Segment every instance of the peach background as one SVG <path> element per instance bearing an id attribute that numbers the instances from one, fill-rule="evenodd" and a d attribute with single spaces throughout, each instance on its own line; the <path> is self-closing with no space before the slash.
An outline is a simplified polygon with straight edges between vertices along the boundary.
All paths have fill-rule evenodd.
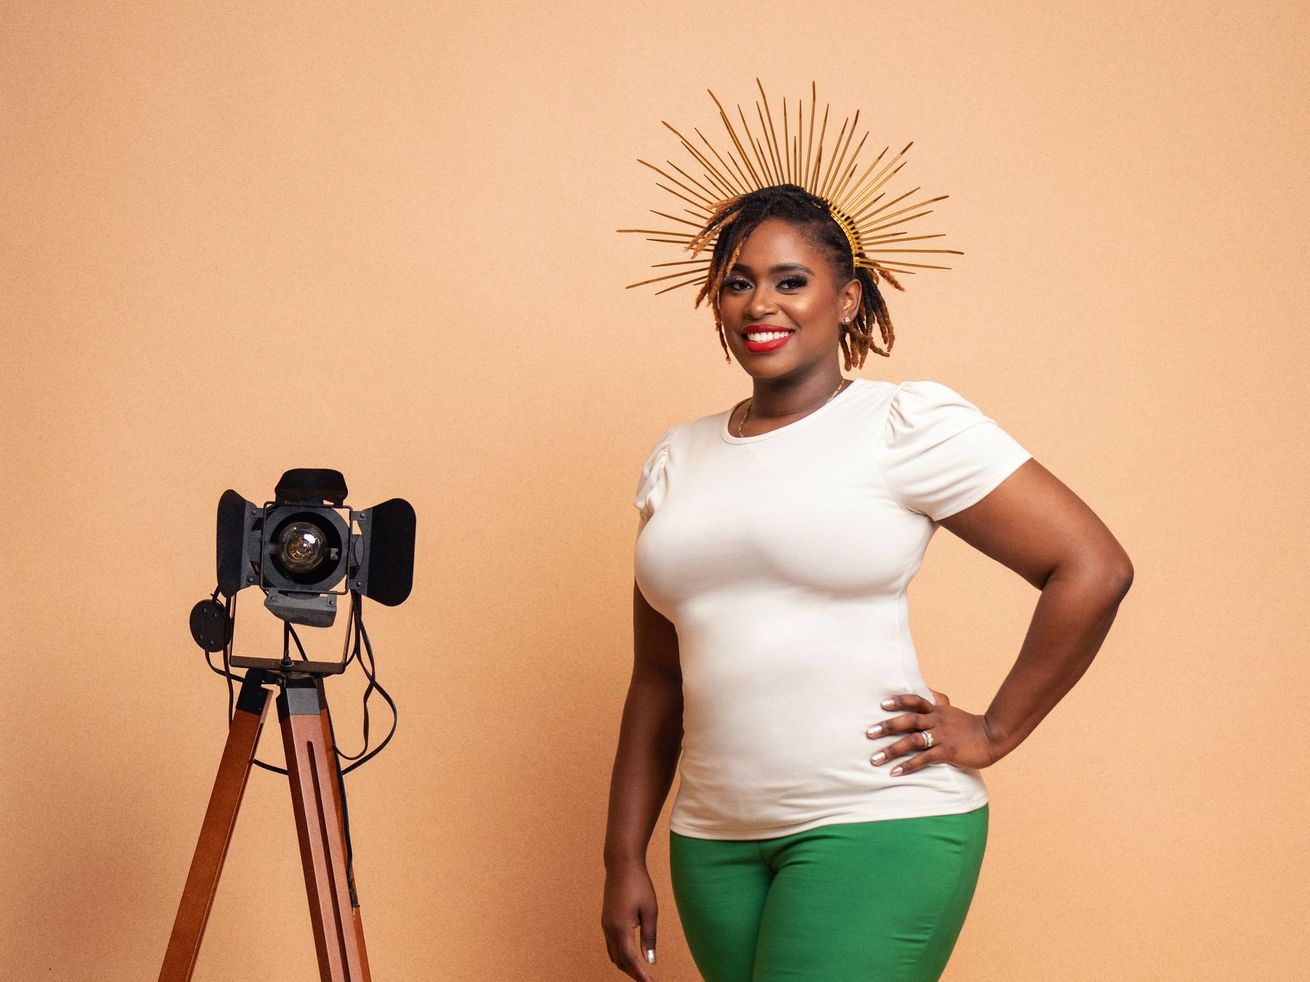
<path id="1" fill-rule="evenodd" d="M 713 125 L 706 89 L 746 100 L 759 73 L 772 93 L 801 93 L 813 76 L 837 112 L 862 107 L 880 145 L 916 140 L 904 177 L 949 198 L 931 220 L 967 253 L 950 273 L 923 273 L 889 299 L 900 334 L 890 362 L 871 357 L 864 377 L 942 379 L 979 403 L 1096 509 L 1133 556 L 1137 579 L 1098 662 L 1027 743 L 989 773 L 993 830 L 978 894 L 946 977 L 961 980 L 1290 978 L 1300 972 L 1307 889 L 1305 500 L 1307 164 L 1304 4 L 880 4 L 844 1 L 808 4 L 135 4 L 7 3 L 0 32 L 4 499 L 12 514 L 3 599 L 0 963 L 10 978 L 139 979 L 156 975 L 223 741 L 224 692 L 186 633 L 189 607 L 213 588 L 214 505 L 226 486 L 262 502 L 286 467 L 339 467 L 357 507 L 406 496 L 420 516 L 415 591 L 402 608 L 367 608 L 381 676 L 401 705 L 398 739 L 348 783 L 365 923 L 375 979 L 614 980 L 598 925 L 608 776 L 630 664 L 631 499 L 644 453 L 669 423 L 721 410 L 749 392 L 688 295 L 622 290 L 669 250 L 612 230 L 641 222 L 663 194 L 635 157 L 668 157 L 675 145 L 659 124 Z M 317 978 L 293 826 L 282 779 L 254 772 L 195 977 L 228 980 Z M 1014 660 L 1036 593 L 943 531 L 914 588 L 915 632 L 929 682 L 980 713 Z M 659 979 L 695 980 L 668 886 L 665 818 L 649 853 L 662 909 Z M 277 626 L 250 592 L 242 595 L 238 651 L 276 654 Z M 359 677 L 330 684 L 341 743 L 357 748 Z M 305 634 L 320 658 L 340 650 L 337 631 Z M 281 761 L 278 729 L 269 725 L 262 756 Z"/>

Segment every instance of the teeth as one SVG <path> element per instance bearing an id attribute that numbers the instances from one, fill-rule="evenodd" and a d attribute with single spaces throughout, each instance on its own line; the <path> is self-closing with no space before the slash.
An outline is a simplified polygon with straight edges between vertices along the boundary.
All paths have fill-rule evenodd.
<path id="1" fill-rule="evenodd" d="M 764 342 L 783 338 L 788 336 L 793 332 L 787 331 L 777 331 L 775 332 L 749 333 L 745 337 L 752 342 Z"/>

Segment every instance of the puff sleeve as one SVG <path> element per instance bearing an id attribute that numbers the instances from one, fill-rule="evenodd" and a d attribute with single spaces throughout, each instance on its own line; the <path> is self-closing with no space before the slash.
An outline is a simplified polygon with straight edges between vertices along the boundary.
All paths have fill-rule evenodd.
<path id="1" fill-rule="evenodd" d="M 642 467 L 634 503 L 640 515 L 640 525 L 644 526 L 659 505 L 667 489 L 667 466 L 671 453 L 673 427 L 669 427 L 659 438 L 649 453 Z"/>
<path id="2" fill-rule="evenodd" d="M 879 449 L 883 477 L 893 498 L 906 509 L 939 521 L 981 500 L 1032 455 L 994 421 L 956 391 L 938 381 L 922 380 L 902 382 L 892 396 Z"/>

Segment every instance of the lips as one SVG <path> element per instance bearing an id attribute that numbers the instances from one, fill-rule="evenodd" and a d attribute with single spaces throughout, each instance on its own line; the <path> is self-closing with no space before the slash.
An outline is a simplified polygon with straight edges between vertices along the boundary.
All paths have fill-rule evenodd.
<path id="1" fill-rule="evenodd" d="M 746 349 L 753 353 L 762 353 L 774 351 L 786 344 L 795 331 L 791 329 L 762 324 L 749 325 L 742 333 Z M 767 339 L 751 340 L 751 335 L 764 335 Z"/>

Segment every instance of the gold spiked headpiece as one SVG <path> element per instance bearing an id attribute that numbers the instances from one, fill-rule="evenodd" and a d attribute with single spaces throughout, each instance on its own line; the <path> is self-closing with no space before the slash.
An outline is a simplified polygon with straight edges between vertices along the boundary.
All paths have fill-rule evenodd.
<path id="1" fill-rule="evenodd" d="M 813 81 L 809 114 L 799 98 L 790 112 L 786 98 L 782 100 L 782 133 L 780 138 L 763 87 L 756 78 L 760 99 L 755 102 L 760 135 L 755 133 L 740 105 L 735 106 L 741 127 L 739 131 L 717 97 L 710 91 L 730 143 L 717 148 L 696 128 L 699 145 L 665 122 L 694 161 L 685 168 L 668 159 L 668 171 L 639 158 L 639 162 L 664 178 L 656 185 L 688 205 L 680 210 L 691 219 L 651 208 L 652 213 L 686 229 L 618 229 L 648 236 L 650 241 L 681 245 L 695 256 L 708 248 L 712 251 L 717 234 L 707 234 L 710 225 L 743 195 L 770 186 L 796 184 L 823 200 L 850 244 L 854 266 L 871 271 L 875 284 L 880 275 L 898 287 L 893 274 L 911 274 L 922 268 L 945 269 L 950 268 L 895 257 L 911 254 L 944 253 L 963 255 L 958 249 L 904 248 L 904 243 L 941 237 L 941 233 L 912 236 L 894 228 L 931 212 L 922 208 L 949 196 L 943 195 L 913 204 L 901 204 L 921 189 L 917 187 L 885 202 L 883 187 L 900 170 L 912 141 L 879 168 L 888 151 L 887 147 L 859 173 L 859 155 L 869 134 L 867 130 L 851 152 L 860 113 L 843 120 L 831 147 L 826 146 L 830 105 L 825 105 L 816 141 L 817 96 Z M 710 265 L 708 257 L 653 263 L 653 268 L 680 267 L 675 271 L 627 285 L 628 288 L 672 280 L 660 293 L 700 283 L 697 305 L 705 293 Z"/>

